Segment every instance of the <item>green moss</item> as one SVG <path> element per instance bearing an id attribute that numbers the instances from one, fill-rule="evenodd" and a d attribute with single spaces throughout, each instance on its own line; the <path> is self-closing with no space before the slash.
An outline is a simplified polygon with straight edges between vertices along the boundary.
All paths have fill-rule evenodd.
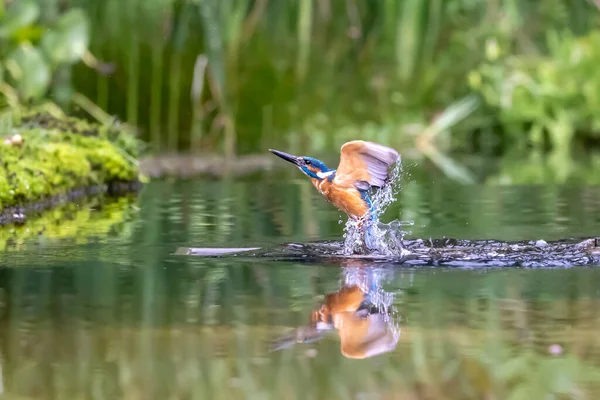
<path id="1" fill-rule="evenodd" d="M 115 126 L 105 126 L 73 118 L 56 118 L 45 112 L 24 112 L 17 115 L 11 115 L 8 123 L 4 121 L 5 132 L 0 131 L 0 136 L 9 137 L 18 133 L 23 139 L 23 145 L 5 144 L 3 137 L 0 143 L 0 208 L 65 193 L 75 188 L 120 181 L 132 181 L 138 177 L 139 171 L 136 159 L 139 154 L 139 142 L 134 136 Z"/>
<path id="2" fill-rule="evenodd" d="M 5 169 L 0 168 L 0 210 L 10 203 L 12 197 L 10 193 L 11 188 L 7 177 Z"/>
<path id="3" fill-rule="evenodd" d="M 102 181 L 123 180 L 132 180 L 136 178 L 138 172 L 136 167 L 132 168 L 133 164 L 122 152 L 116 151 L 116 146 L 111 142 L 101 138 L 93 137 L 83 137 L 71 136 L 70 140 L 79 148 L 84 149 L 88 160 L 92 166 L 99 167 L 94 169 L 97 173 L 98 179 Z"/>
<path id="4" fill-rule="evenodd" d="M 43 237 L 43 240 L 49 239 L 74 240 L 79 244 L 87 242 L 91 236 L 105 236 L 111 232 L 118 231 L 125 234 L 131 227 L 132 216 L 137 211 L 134 205 L 135 198 L 131 196 L 124 196 L 114 199 L 109 199 L 100 197 L 94 198 L 83 204 L 64 203 L 57 207 L 44 213 L 28 218 L 27 224 L 18 226 L 14 225 L 0 229 L 0 251 L 16 249 L 39 240 Z"/>

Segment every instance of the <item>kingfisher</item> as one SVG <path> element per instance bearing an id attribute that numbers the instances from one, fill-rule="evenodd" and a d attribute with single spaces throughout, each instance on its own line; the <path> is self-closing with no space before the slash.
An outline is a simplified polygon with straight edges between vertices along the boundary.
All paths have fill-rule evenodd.
<path id="1" fill-rule="evenodd" d="M 340 339 L 341 352 L 345 357 L 353 359 L 362 359 L 371 357 L 395 350 L 401 334 L 388 311 L 379 308 L 371 299 L 371 294 L 381 287 L 376 283 L 363 287 L 355 282 L 345 282 L 337 292 L 326 294 L 322 304 L 311 311 L 308 323 L 295 329 L 291 333 L 277 339 L 272 347 L 275 351 L 288 348 L 296 344 L 317 342 L 335 331 Z M 363 285 L 374 272 L 372 267 L 361 265 L 361 261 L 352 260 L 342 264 L 346 270 L 350 268 L 352 276 L 358 276 Z"/>
<path id="2" fill-rule="evenodd" d="M 341 148 L 340 162 L 337 169 L 331 169 L 323 162 L 314 158 L 305 156 L 295 156 L 278 150 L 268 149 L 271 153 L 297 166 L 305 175 L 309 177 L 313 185 L 329 202 L 342 211 L 350 218 L 359 222 L 359 227 L 366 221 L 373 221 L 376 217 L 374 207 L 370 197 L 371 188 L 380 188 L 389 183 L 390 177 L 389 167 L 401 160 L 397 150 L 376 143 L 360 140 L 355 140 L 344 143 Z M 370 247 L 369 243 L 365 243 Z"/>
<path id="3" fill-rule="evenodd" d="M 355 220 L 360 220 L 371 214 L 374 210 L 369 194 L 371 188 L 380 188 L 389 182 L 389 167 L 400 160 L 400 155 L 396 150 L 376 143 L 359 140 L 353 140 L 342 145 L 340 161 L 337 169 L 330 169 L 321 161 L 311 157 L 303 156 L 296 156 L 277 150 L 269 149 L 270 152 L 287 161 L 297 166 L 303 173 L 309 177 L 313 185 L 329 202 Z"/>
<path id="4" fill-rule="evenodd" d="M 356 286 L 343 286 L 338 292 L 327 294 L 324 303 L 310 313 L 310 320 L 307 325 L 296 328 L 293 332 L 282 337 L 277 338 L 273 345 L 272 350 L 276 351 L 289 348 L 296 344 L 304 344 L 317 342 L 335 331 L 340 339 L 341 354 L 348 358 L 355 359 L 361 359 L 373 357 L 394 350 L 398 343 L 400 336 L 399 330 L 394 327 L 389 315 L 380 312 L 376 306 L 365 301 L 367 294 Z"/>

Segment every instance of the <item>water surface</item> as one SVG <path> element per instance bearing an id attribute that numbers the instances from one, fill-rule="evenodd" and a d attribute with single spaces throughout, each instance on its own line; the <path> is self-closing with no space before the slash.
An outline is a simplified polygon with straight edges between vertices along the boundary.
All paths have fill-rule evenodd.
<path id="1" fill-rule="evenodd" d="M 358 260 L 309 262 L 237 257 L 209 258 L 175 255 L 178 247 L 277 247 L 281 244 L 341 239 L 341 215 L 323 200 L 302 177 L 288 172 L 228 181 L 198 180 L 150 183 L 128 209 L 128 217 L 110 229 L 94 230 L 98 223 L 92 219 L 72 237 L 15 241 L 0 256 L 0 346 L 1 388 L 6 398 L 183 399 L 231 399 L 236 398 L 305 399 L 337 398 L 344 399 L 539 399 L 553 392 L 557 398 L 598 398 L 600 391 L 600 270 L 592 267 L 549 269 L 501 268 L 412 268 Z M 408 179 L 397 201 L 382 218 L 414 221 L 409 237 L 451 237 L 467 239 L 529 240 L 593 236 L 600 232 L 600 188 L 557 186 L 461 186 L 436 178 L 413 183 Z M 356 319 L 337 313 L 346 328 L 310 335 L 310 317 L 331 293 L 350 292 L 354 284 L 368 291 L 373 298 L 389 306 L 368 318 Z M 289 335 L 303 331 L 305 343 L 293 343 Z M 366 344 L 367 331 L 374 343 Z"/>

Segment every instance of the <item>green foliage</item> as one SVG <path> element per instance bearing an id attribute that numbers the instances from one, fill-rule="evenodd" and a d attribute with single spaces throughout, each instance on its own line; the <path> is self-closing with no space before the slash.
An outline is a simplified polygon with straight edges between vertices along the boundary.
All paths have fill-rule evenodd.
<path id="1" fill-rule="evenodd" d="M 510 143 L 522 147 L 529 142 L 539 149 L 543 149 L 545 145 L 544 133 L 548 134 L 551 146 L 558 151 L 568 153 L 575 135 L 579 133 L 585 137 L 600 137 L 600 72 L 600 31 L 595 31 L 583 37 L 577 37 L 567 32 L 559 33 L 551 30 L 548 35 L 548 55 L 540 56 L 513 55 L 507 54 L 483 65 L 470 75 L 471 86 L 481 93 L 505 129 L 506 134 L 510 136 Z M 527 135 L 521 134 L 527 130 Z"/>
<path id="2" fill-rule="evenodd" d="M 53 84 L 52 78 L 62 68 L 73 64 L 81 60 L 88 49 L 90 37 L 90 30 L 88 17 L 83 10 L 75 8 L 68 11 L 56 19 L 43 14 L 39 1 L 31 0 L 11 1 L 5 11 L 0 13 L 0 66 L 7 71 L 4 75 L 0 74 L 0 83 L 8 84 L 16 89 L 21 101 L 37 101 L 47 96 L 50 88 L 61 84 L 60 79 L 55 79 Z M 3 87 L 0 94 L 8 95 L 7 88 Z"/>
<path id="3" fill-rule="evenodd" d="M 36 22 L 40 14 L 40 10 L 38 4 L 33 1 L 24 0 L 24 1 L 13 2 L 3 13 L 0 17 L 2 18 L 0 28 L 0 38 L 5 39 L 17 34 L 19 30 L 25 29 Z"/>
<path id="4" fill-rule="evenodd" d="M 91 47 L 97 56 L 115 63 L 119 68 L 110 77 L 98 76 L 93 70 L 78 68 L 74 75 L 82 90 L 107 110 L 143 127 L 156 152 L 190 149 L 197 151 L 251 153 L 276 145 L 295 146 L 301 153 L 316 148 L 338 149 L 340 144 L 335 133 L 342 130 L 362 132 L 362 126 L 375 127 L 373 139 L 388 144 L 414 146 L 414 138 L 435 124 L 436 116 L 473 92 L 467 76 L 496 52 L 525 57 L 534 65 L 557 56 L 546 31 L 564 31 L 579 34 L 589 32 L 599 20 L 598 11 L 592 3 L 545 0 L 536 3 L 511 1 L 491 2 L 479 0 L 427 1 L 298 1 L 207 0 L 203 1 L 132 0 L 125 11 L 116 0 L 99 3 L 90 0 L 82 3 L 91 17 Z M 497 110 L 487 106 L 437 137 L 434 141 L 450 148 L 469 147 L 473 131 L 485 129 L 496 137 Z M 506 141 L 512 141 L 518 134 L 515 127 L 506 125 Z M 206 70 L 197 67 L 204 58 L 208 63 Z M 143 97 L 149 97 L 151 102 L 139 102 Z"/>
<path id="5" fill-rule="evenodd" d="M 579 138 L 594 139 L 597 131 L 598 85 L 582 83 L 598 75 L 594 67 L 600 14 L 595 3 L 582 1 L 544 0 L 537 2 L 466 0 L 364 1 L 130 0 L 125 8 L 119 0 L 65 1 L 65 14 L 48 17 L 40 0 L 10 3 L 1 21 L 6 53 L 3 59 L 26 42 L 42 56 L 50 71 L 52 85 L 73 86 L 105 111 L 143 129 L 143 136 L 157 153 L 184 150 L 231 154 L 263 152 L 265 148 L 279 146 L 294 147 L 299 152 L 340 149 L 341 132 L 404 148 L 414 148 L 463 183 L 473 180 L 444 153 L 457 149 L 467 152 L 481 149 L 479 138 L 490 149 L 515 146 L 522 148 L 531 141 L 541 148 L 546 131 L 554 145 L 567 154 L 568 146 Z M 47 93 L 43 69 L 32 67 L 34 79 L 20 84 L 14 81 L 15 69 L 1 63 L 4 74 L 22 93 Z M 438 125 L 476 91 L 488 104 L 477 103 L 433 136 Z M 55 98 L 69 98 L 69 90 L 54 89 Z M 72 65 L 83 56 L 87 63 Z M 417 143 L 425 136 L 428 146 Z M 93 57 L 97 68 L 88 68 Z M 40 27 L 53 26 L 48 33 Z"/>
<path id="6" fill-rule="evenodd" d="M 45 52 L 56 67 L 62 64 L 72 64 L 80 60 L 84 55 L 87 50 L 89 43 L 89 23 L 87 17 L 82 10 L 77 9 L 73 9 L 64 14 L 58 21 L 51 31 L 42 37 L 41 45 Z"/>
<path id="7" fill-rule="evenodd" d="M 17 133 L 22 137 L 22 145 L 16 145 L 9 142 L 0 144 L 0 209 L 7 206 L 31 201 L 58 194 L 64 194 L 71 189 L 119 181 L 131 181 L 137 179 L 138 173 L 137 160 L 139 148 L 134 147 L 133 139 L 122 137 L 129 134 L 111 127 L 103 126 L 72 118 L 56 118 L 44 113 L 32 111 L 27 113 L 17 114 L 11 117 L 11 125 L 7 130 L 8 136 Z M 118 144 L 126 144 L 121 149 Z"/>
<path id="8" fill-rule="evenodd" d="M 40 50 L 27 43 L 22 44 L 9 54 L 5 62 L 6 68 L 13 79 L 14 85 L 23 99 L 38 99 L 45 95 L 51 79 L 51 72 L 48 64 Z"/>

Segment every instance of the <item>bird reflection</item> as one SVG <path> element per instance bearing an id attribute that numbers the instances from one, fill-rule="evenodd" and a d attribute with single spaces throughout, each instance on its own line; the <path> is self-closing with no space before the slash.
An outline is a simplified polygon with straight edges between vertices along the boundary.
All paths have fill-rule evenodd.
<path id="1" fill-rule="evenodd" d="M 341 343 L 341 352 L 346 358 L 357 359 L 368 358 L 391 351 L 396 348 L 400 335 L 400 329 L 396 322 L 392 306 L 393 293 L 383 291 L 382 284 L 387 279 L 390 272 L 383 268 L 357 260 L 343 261 L 341 273 L 341 287 L 337 292 L 326 294 L 324 302 L 310 313 L 309 324 L 297 328 L 290 334 L 276 340 L 273 350 L 281 350 L 302 343 L 310 343 L 318 341 L 330 334 L 337 333 Z"/>

